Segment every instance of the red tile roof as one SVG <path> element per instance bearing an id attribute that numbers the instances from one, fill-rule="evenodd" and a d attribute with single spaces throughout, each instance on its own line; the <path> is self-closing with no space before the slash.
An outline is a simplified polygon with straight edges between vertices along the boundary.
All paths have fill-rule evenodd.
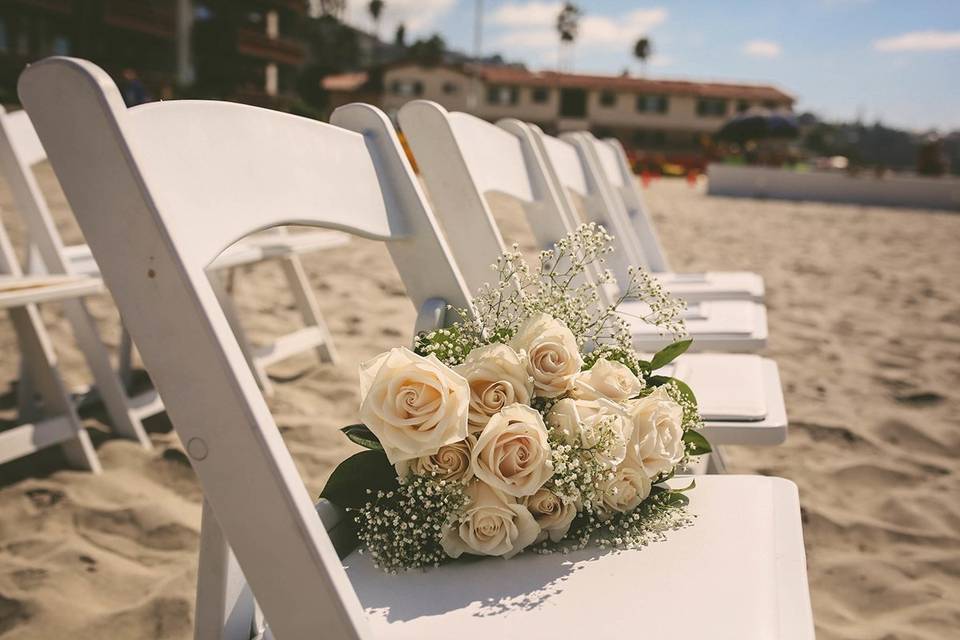
<path id="1" fill-rule="evenodd" d="M 348 73 L 332 75 L 328 75 L 322 78 L 321 84 L 323 88 L 328 91 L 355 91 L 361 88 L 368 80 L 368 72 L 355 72 L 353 73 Z"/>
<path id="2" fill-rule="evenodd" d="M 608 76 L 560 73 L 551 71 L 533 72 L 522 68 L 499 66 L 483 66 L 478 68 L 481 77 L 488 83 L 561 88 L 578 88 L 598 90 L 614 90 L 656 94 L 683 95 L 736 99 L 770 100 L 780 102 L 794 102 L 794 97 L 773 86 L 717 82 L 701 82 L 644 78 L 631 76 Z"/>

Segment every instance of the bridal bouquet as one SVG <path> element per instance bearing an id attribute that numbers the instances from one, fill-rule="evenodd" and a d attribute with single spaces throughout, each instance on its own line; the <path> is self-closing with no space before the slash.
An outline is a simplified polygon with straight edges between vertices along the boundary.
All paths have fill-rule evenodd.
<path id="1" fill-rule="evenodd" d="M 664 484 L 691 457 L 711 450 L 698 429 L 701 425 L 694 396 L 682 381 L 653 373 L 687 349 L 691 340 L 678 340 L 646 361 L 634 353 L 625 309 L 639 309 L 642 318 L 681 338 L 683 304 L 668 297 L 647 273 L 635 269 L 623 294 L 609 303 L 612 275 L 601 268 L 612 238 L 600 227 L 586 224 L 540 256 L 539 269 L 532 270 L 516 250 L 499 258 L 497 285 L 486 285 L 476 296 L 473 309 L 456 310 L 457 320 L 438 330 L 417 336 L 414 350 L 397 347 L 361 365 L 361 423 L 343 429 L 346 436 L 366 449 L 338 465 L 321 495 L 349 512 L 358 526 L 358 537 L 379 567 L 391 572 L 443 563 L 464 555 L 512 557 L 525 549 L 542 552 L 572 550 L 591 544 L 620 547 L 642 545 L 687 522 L 684 494 Z"/>

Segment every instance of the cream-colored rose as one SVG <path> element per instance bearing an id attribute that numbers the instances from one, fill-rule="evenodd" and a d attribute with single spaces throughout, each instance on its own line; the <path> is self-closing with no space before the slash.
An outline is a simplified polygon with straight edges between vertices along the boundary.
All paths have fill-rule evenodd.
<path id="1" fill-rule="evenodd" d="M 628 367 L 621 363 L 600 357 L 590 370 L 581 373 L 576 376 L 571 393 L 574 398 L 586 400 L 595 400 L 599 398 L 606 398 L 615 402 L 624 401 L 639 394 L 643 387 L 643 383 Z"/>
<path id="2" fill-rule="evenodd" d="M 620 512 L 628 512 L 639 506 L 641 502 L 649 496 L 652 486 L 648 472 L 642 465 L 631 461 L 627 461 L 613 472 L 613 477 L 603 482 L 603 507 L 608 510 Z"/>
<path id="3" fill-rule="evenodd" d="M 363 399 L 360 410 L 360 419 L 378 438 L 392 464 L 437 453 L 440 447 L 463 440 L 468 436 L 467 420 L 470 392 L 466 380 L 442 363 L 433 355 L 422 357 L 405 348 L 396 348 L 360 365 L 360 385 Z"/>
<path id="4" fill-rule="evenodd" d="M 464 440 L 451 444 L 442 446 L 435 454 L 398 462 L 395 466 L 399 477 L 406 477 L 410 474 L 424 476 L 431 476 L 440 480 L 468 480 L 473 477 L 471 465 L 471 452 L 476 443 L 476 438 L 471 435 Z"/>
<path id="5" fill-rule="evenodd" d="M 649 395 L 643 398 L 625 403 L 633 426 L 632 436 L 628 444 L 628 458 L 643 464 L 651 478 L 672 470 L 684 456 L 683 430 L 682 426 L 683 414 L 682 407 L 674 401 L 663 387 L 658 387 Z"/>
<path id="6" fill-rule="evenodd" d="M 514 403 L 492 417 L 480 435 L 472 454 L 472 468 L 476 477 L 498 490 L 512 496 L 519 497 L 534 494 L 553 474 L 551 452 L 546 428 L 540 413 L 528 406 Z"/>
<path id="7" fill-rule="evenodd" d="M 534 517 L 541 530 L 535 542 L 540 542 L 548 538 L 554 542 L 559 542 L 567 533 L 577 514 L 576 506 L 572 503 L 565 503 L 555 494 L 547 489 L 541 488 L 534 494 L 523 499 L 523 503 Z"/>
<path id="8" fill-rule="evenodd" d="M 475 480 L 466 489 L 468 500 L 464 515 L 458 521 L 444 528 L 441 539 L 441 546 L 450 557 L 457 558 L 464 553 L 511 558 L 535 541 L 540 532 L 540 528 L 530 511 L 513 497 L 501 493 L 482 482 Z"/>
<path id="9" fill-rule="evenodd" d="M 598 460 L 610 468 L 622 463 L 627 453 L 627 448 L 633 429 L 632 423 L 625 411 L 623 406 L 602 398 L 595 400 L 578 400 L 566 398 L 554 404 L 547 416 L 546 422 L 552 430 L 559 432 L 567 444 L 593 449 Z"/>
<path id="10" fill-rule="evenodd" d="M 572 386 L 574 377 L 580 370 L 583 362 L 575 337 L 565 325 L 545 313 L 539 313 L 525 320 L 509 344 L 517 351 L 525 351 L 527 358 L 527 368 L 534 381 L 534 395 L 549 398 L 557 397 L 567 392 Z"/>
<path id="11" fill-rule="evenodd" d="M 533 381 L 527 371 L 525 358 L 505 344 L 497 343 L 474 349 L 467 357 L 464 363 L 453 369 L 467 380 L 471 393 L 468 421 L 471 433 L 479 433 L 492 416 L 508 405 L 516 403 L 529 404 L 533 393 Z"/>

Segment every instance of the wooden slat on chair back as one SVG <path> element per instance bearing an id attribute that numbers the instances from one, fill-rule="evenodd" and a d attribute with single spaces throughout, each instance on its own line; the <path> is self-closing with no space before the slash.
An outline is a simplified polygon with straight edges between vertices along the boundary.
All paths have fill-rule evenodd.
<path id="1" fill-rule="evenodd" d="M 203 491 L 277 637 L 364 638 L 363 612 L 203 271 L 221 249 L 248 233 L 279 224 L 305 224 L 339 229 L 359 235 L 387 240 L 405 282 L 412 285 L 428 271 L 435 291 L 414 288 L 413 303 L 422 305 L 427 297 L 441 297 L 458 306 L 467 303 L 467 293 L 445 246 L 422 204 L 410 200 L 410 189 L 390 190 L 405 159 L 373 156 L 389 147 L 373 145 L 361 134 L 276 112 L 222 103 L 161 103 L 127 111 L 115 85 L 103 71 L 87 61 L 55 57 L 30 66 L 20 78 L 20 94 L 109 286 L 200 479 Z"/>

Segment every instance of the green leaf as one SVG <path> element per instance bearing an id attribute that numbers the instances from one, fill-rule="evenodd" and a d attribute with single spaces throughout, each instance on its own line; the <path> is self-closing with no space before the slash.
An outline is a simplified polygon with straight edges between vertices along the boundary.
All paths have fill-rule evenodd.
<path id="1" fill-rule="evenodd" d="M 691 481 L 689 485 L 685 487 L 677 489 L 673 489 L 673 491 L 677 492 L 681 492 L 681 493 L 689 491 L 695 488 L 696 486 L 696 481 L 695 479 L 691 479 Z"/>
<path id="2" fill-rule="evenodd" d="M 691 456 L 696 456 L 702 455 L 712 452 L 712 447 L 709 442 L 699 431 L 693 430 L 687 430 L 683 436 L 683 440 L 687 445 L 687 450 Z"/>
<path id="3" fill-rule="evenodd" d="M 653 357 L 650 364 L 652 370 L 656 370 L 668 364 L 688 350 L 692 343 L 692 338 L 675 342 L 665 347 L 656 353 Z"/>
<path id="4" fill-rule="evenodd" d="M 647 380 L 648 388 L 660 387 L 670 383 L 675 383 L 680 394 L 695 407 L 698 406 L 695 394 L 689 386 L 681 379 L 665 376 L 650 376 Z"/>
<path id="5" fill-rule="evenodd" d="M 367 449 L 383 451 L 383 447 L 376 436 L 365 424 L 354 424 L 340 429 L 351 441 Z"/>
<path id="6" fill-rule="evenodd" d="M 372 499 L 378 491 L 394 491 L 399 485 L 395 469 L 382 451 L 369 450 L 357 453 L 343 461 L 333 472 L 320 496 L 345 509 L 361 507 Z M 368 488 L 373 495 L 367 493 Z"/>
<path id="7" fill-rule="evenodd" d="M 662 502 L 665 506 L 676 507 L 681 507 L 689 505 L 689 498 L 685 495 L 677 491 L 671 491 L 663 495 Z"/>

